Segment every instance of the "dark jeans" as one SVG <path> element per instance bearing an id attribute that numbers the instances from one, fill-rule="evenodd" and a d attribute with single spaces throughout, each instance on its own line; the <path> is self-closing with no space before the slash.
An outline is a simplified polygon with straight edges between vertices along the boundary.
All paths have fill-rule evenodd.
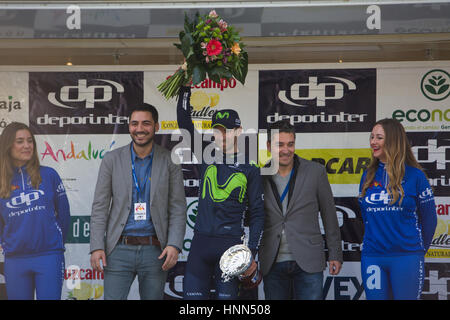
<path id="1" fill-rule="evenodd" d="M 301 269 L 295 261 L 286 261 L 284 262 L 274 263 L 274 264 L 269 272 L 264 278 L 264 285 L 265 299 L 270 300 L 323 300 L 323 272 L 309 273 Z"/>
<path id="2" fill-rule="evenodd" d="M 164 288 L 168 272 L 162 270 L 162 265 L 165 259 L 157 259 L 161 253 L 161 249 L 153 245 L 129 245 L 118 243 L 107 259 L 107 264 L 104 275 L 104 300 L 126 300 L 132 284 L 137 274 L 139 285 L 139 291 L 141 300 L 158 300 L 163 299 L 164 293 Z"/>

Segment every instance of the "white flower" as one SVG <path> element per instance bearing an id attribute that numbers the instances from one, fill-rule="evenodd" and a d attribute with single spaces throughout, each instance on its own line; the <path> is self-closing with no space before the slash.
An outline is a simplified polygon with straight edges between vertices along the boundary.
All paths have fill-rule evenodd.
<path id="1" fill-rule="evenodd" d="M 217 18 L 218 16 L 215 10 L 211 10 L 213 11 L 210 11 L 209 16 L 211 18 Z"/>

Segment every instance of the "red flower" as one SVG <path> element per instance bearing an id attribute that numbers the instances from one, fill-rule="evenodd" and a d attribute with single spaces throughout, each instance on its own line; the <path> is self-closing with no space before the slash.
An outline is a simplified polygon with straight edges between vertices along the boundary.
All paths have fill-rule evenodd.
<path id="1" fill-rule="evenodd" d="M 222 46 L 220 42 L 216 40 L 210 40 L 206 47 L 207 53 L 210 56 L 212 56 L 220 54 L 222 50 Z"/>

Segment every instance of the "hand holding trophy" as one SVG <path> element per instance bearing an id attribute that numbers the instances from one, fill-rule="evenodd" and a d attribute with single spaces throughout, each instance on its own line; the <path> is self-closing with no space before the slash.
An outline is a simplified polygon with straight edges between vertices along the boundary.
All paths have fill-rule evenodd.
<path id="1" fill-rule="evenodd" d="M 262 275 L 259 271 L 256 263 L 249 248 L 244 244 L 239 244 L 234 246 L 233 246 L 226 250 L 221 257 L 219 265 L 222 272 L 222 277 L 225 282 L 229 280 L 233 277 L 237 276 L 242 283 L 245 289 L 251 289 L 258 286 L 262 279 Z"/>

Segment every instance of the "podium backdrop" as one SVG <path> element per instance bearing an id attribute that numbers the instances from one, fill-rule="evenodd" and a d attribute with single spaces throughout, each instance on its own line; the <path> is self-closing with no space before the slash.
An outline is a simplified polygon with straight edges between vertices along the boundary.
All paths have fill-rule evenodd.
<path id="1" fill-rule="evenodd" d="M 269 123 L 286 118 L 296 127 L 296 152 L 299 156 L 319 162 L 326 167 L 334 195 L 341 233 L 344 256 L 343 268 L 339 276 L 330 276 L 327 272 L 324 281 L 326 299 L 365 299 L 360 272 L 360 253 L 364 229 L 356 197 L 361 176 L 370 159 L 369 134 L 375 121 L 382 118 L 393 117 L 403 122 L 418 162 L 423 166 L 435 193 L 438 223 L 432 246 L 426 256 L 424 289 L 422 299 L 449 300 L 450 294 L 450 61 L 432 62 L 250 65 L 245 86 L 235 82 L 224 81 L 219 85 L 207 80 L 194 87 L 191 101 L 193 119 L 198 130 L 208 130 L 212 113 L 217 109 L 234 108 L 239 112 L 245 132 L 258 133 L 259 163 L 268 161 L 265 130 Z M 130 142 L 127 119 L 128 110 L 141 101 L 156 105 L 160 115 L 160 129 L 156 141 L 170 150 L 178 144 L 176 114 L 176 100 L 166 101 L 156 89 L 157 85 L 176 70 L 173 66 L 143 67 L 129 66 L 92 67 L 25 67 L 5 67 L 0 69 L 0 133 L 9 122 L 18 121 L 28 124 L 36 135 L 40 164 L 56 168 L 66 187 L 71 209 L 71 225 L 66 248 L 66 278 L 61 299 L 103 299 L 103 275 L 92 270 L 89 260 L 89 244 L 91 207 L 99 166 L 105 153 Z M 186 235 L 179 263 L 170 271 L 165 290 L 166 299 L 181 299 L 184 267 L 188 256 L 197 212 L 198 173 L 195 161 L 183 164 L 184 181 L 188 208 L 186 215 Z M 3 270 L 3 255 L 0 259 L 0 299 L 6 298 Z M 259 292 L 244 292 L 242 298 L 265 298 L 260 287 Z M 138 299 L 137 283 L 133 283 L 129 298 Z"/>

